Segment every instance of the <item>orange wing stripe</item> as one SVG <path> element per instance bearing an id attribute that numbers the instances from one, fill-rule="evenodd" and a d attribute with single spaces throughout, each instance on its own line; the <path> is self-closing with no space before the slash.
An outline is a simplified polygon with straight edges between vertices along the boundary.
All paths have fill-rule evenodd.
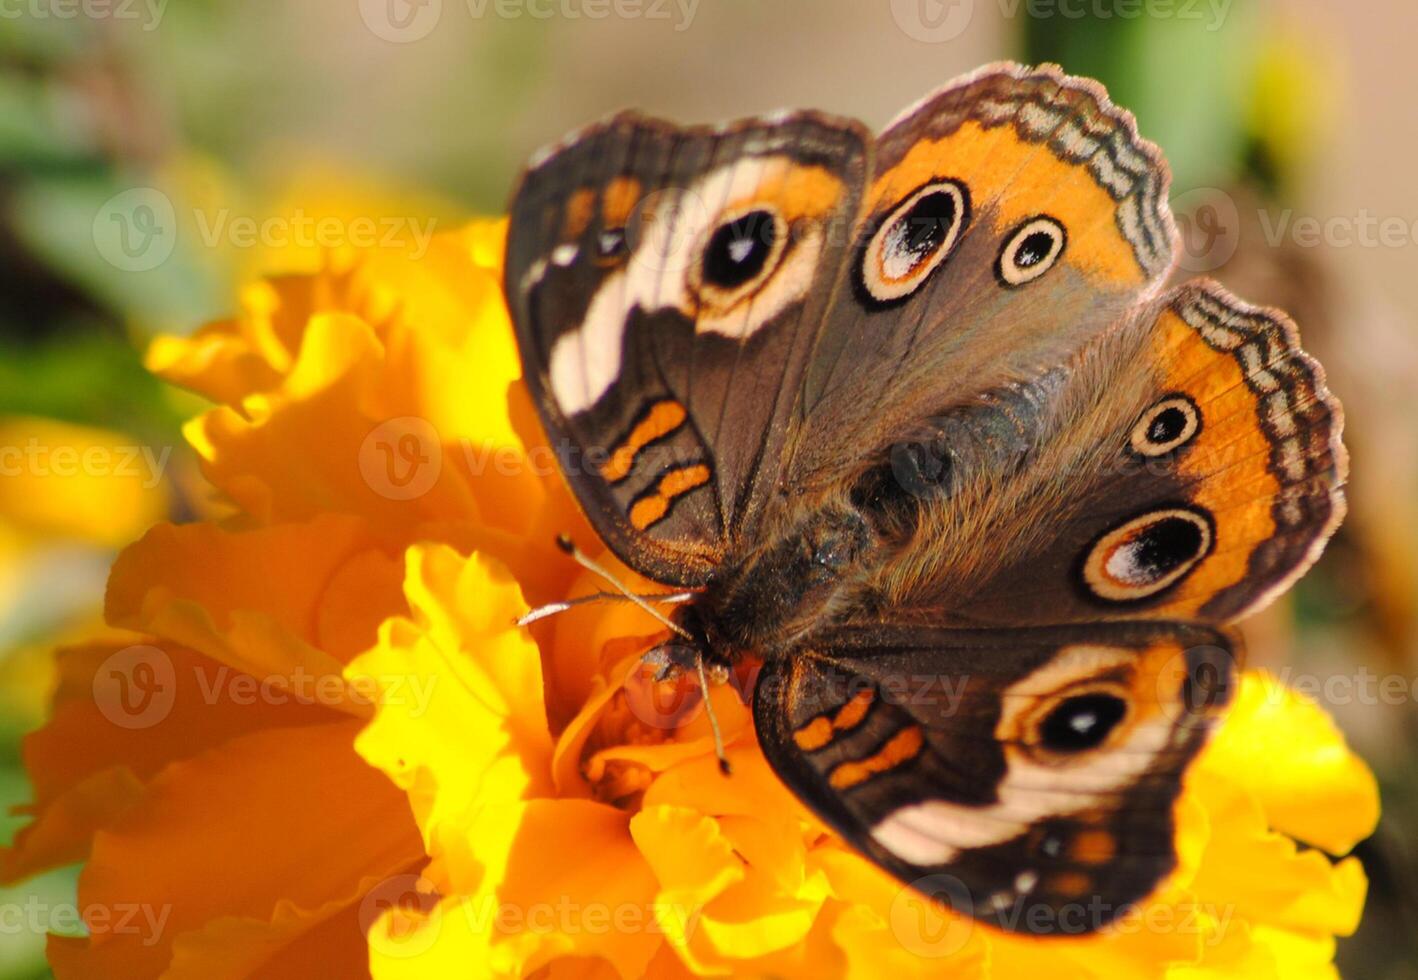
<path id="1" fill-rule="evenodd" d="M 659 481 L 654 492 L 635 501 L 629 512 L 629 521 L 637 530 L 644 531 L 663 518 L 676 498 L 708 482 L 711 475 L 711 469 L 705 464 L 692 464 L 667 472 Z"/>
<path id="2" fill-rule="evenodd" d="M 645 447 L 675 431 L 683 424 L 687 416 L 686 410 L 678 401 L 664 400 L 653 405 L 601 467 L 601 476 L 613 484 L 625 478 L 632 472 L 636 458 Z"/>
<path id="3" fill-rule="evenodd" d="M 811 722 L 795 731 L 793 737 L 798 747 L 804 751 L 815 751 L 829 744 L 832 740 L 834 732 L 831 720 L 825 716 L 817 716 Z"/>
<path id="4" fill-rule="evenodd" d="M 803 751 L 815 751 L 824 747 L 831 742 L 837 733 L 856 727 L 863 721 L 875 697 L 874 690 L 868 689 L 860 692 L 838 710 L 835 716 L 829 719 L 827 715 L 819 715 L 793 733 L 794 741 Z"/>
<path id="5" fill-rule="evenodd" d="M 835 789 L 848 789 L 861 783 L 873 776 L 890 770 L 916 757 L 923 747 L 923 734 L 919 726 L 911 726 L 900 731 L 894 736 L 874 755 L 859 761 L 845 762 L 834 768 L 829 776 L 829 784 Z"/>
<path id="6" fill-rule="evenodd" d="M 853 728 L 862 722 L 875 697 L 875 690 L 869 688 L 858 693 L 845 705 L 841 708 L 833 720 L 833 728 L 839 731 L 844 731 Z"/>

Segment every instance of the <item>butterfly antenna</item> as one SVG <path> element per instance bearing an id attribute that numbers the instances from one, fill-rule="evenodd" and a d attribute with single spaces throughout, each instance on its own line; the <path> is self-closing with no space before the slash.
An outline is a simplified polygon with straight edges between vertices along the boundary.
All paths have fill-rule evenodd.
<path id="1" fill-rule="evenodd" d="M 577 548 L 568 535 L 562 534 L 557 537 L 556 545 L 584 568 L 601 578 L 615 588 L 621 597 L 633 603 L 674 633 L 693 644 L 695 640 L 690 634 L 656 610 L 642 597 L 630 591 L 607 570 Z M 695 665 L 703 702 L 710 725 L 715 753 L 721 772 L 727 776 L 732 772 L 726 753 L 721 728 L 710 695 L 710 683 L 703 655 L 696 649 Z M 660 601 L 686 602 L 694 593 L 679 593 L 660 598 Z M 578 600 L 571 600 L 561 605 L 573 605 Z M 536 609 L 530 616 L 543 611 Z"/>
<path id="2" fill-rule="evenodd" d="M 525 626 L 537 621 L 569 610 L 578 606 L 600 602 L 631 602 L 625 595 L 618 593 L 597 592 L 567 600 L 549 603 L 531 610 L 513 622 L 518 626 Z M 696 593 L 690 592 L 678 593 L 642 594 L 635 597 L 648 602 L 675 604 L 686 602 L 692 599 Z"/>
<path id="3" fill-rule="evenodd" d="M 633 593 L 620 582 L 607 570 L 578 549 L 568 535 L 562 534 L 557 537 L 557 545 L 584 568 L 601 578 L 615 588 L 620 595 L 640 608 L 671 631 L 681 637 L 692 642 L 694 638 L 687 632 L 655 609 L 643 598 Z"/>

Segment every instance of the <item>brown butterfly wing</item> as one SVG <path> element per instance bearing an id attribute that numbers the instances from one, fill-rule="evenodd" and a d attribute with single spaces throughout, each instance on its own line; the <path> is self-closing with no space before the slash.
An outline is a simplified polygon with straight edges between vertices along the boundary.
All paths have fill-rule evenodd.
<path id="1" fill-rule="evenodd" d="M 876 171 L 865 193 L 865 216 L 848 259 L 847 286 L 829 313 L 804 383 L 802 435 L 795 442 L 788 484 L 797 490 L 833 483 L 850 474 L 862 454 L 843 451 L 841 433 L 852 433 L 852 444 L 876 450 L 923 417 L 975 395 L 1060 365 L 1158 287 L 1172 263 L 1175 231 L 1167 204 L 1168 169 L 1157 147 L 1138 136 L 1132 116 L 1112 104 L 1098 83 L 1065 75 L 1056 68 L 991 65 L 941 89 L 901 115 L 876 142 Z"/>
<path id="2" fill-rule="evenodd" d="M 741 535 L 749 535 L 779 467 L 781 449 L 811 343 L 829 305 L 851 226 L 856 219 L 869 148 L 857 124 L 801 113 L 718 128 L 685 129 L 627 114 L 581 132 L 531 165 L 512 201 L 505 286 L 528 384 L 567 476 L 598 533 L 628 565 L 666 584 L 700 585 Z"/>
<path id="3" fill-rule="evenodd" d="M 1169 623 L 1116 623 L 1026 630 L 966 631 L 879 627 L 845 630 L 825 637 L 799 654 L 767 663 L 756 686 L 754 712 L 759 741 L 775 770 L 837 831 L 898 878 L 970 915 L 1006 929 L 1043 934 L 1083 933 L 1101 928 L 1149 894 L 1175 865 L 1173 807 L 1185 770 L 1229 699 L 1235 676 L 1228 639 L 1210 629 Z"/>
<path id="4" fill-rule="evenodd" d="M 1092 345 L 1070 364 L 1033 382 L 994 393 L 932 421 L 882 461 L 874 507 L 892 516 L 902 544 L 874 580 L 887 605 L 926 611 L 929 622 L 971 626 L 1044 624 L 1141 617 L 1231 622 L 1277 595 L 1313 563 L 1342 516 L 1347 459 L 1341 440 L 1342 414 L 1318 366 L 1300 347 L 1294 326 L 1282 314 L 1245 305 L 1211 283 L 1193 282 L 1172 292 Z"/>

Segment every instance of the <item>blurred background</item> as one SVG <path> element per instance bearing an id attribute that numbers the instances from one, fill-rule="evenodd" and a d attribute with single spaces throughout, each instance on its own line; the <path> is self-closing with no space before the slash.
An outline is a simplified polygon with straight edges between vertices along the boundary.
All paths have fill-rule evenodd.
<path id="1" fill-rule="evenodd" d="M 208 513 L 179 426 L 201 406 L 149 378 L 141 353 L 154 334 L 189 331 L 236 308 L 240 286 L 258 272 L 314 269 L 321 248 L 392 242 L 411 249 L 470 215 L 500 213 L 521 161 L 538 146 L 612 110 L 632 105 L 684 122 L 711 121 L 793 105 L 857 116 L 878 128 L 922 93 L 981 63 L 1002 58 L 1059 62 L 1070 72 L 1098 77 L 1170 156 L 1174 205 L 1187 242 L 1182 274 L 1212 273 L 1247 300 L 1284 307 L 1294 316 L 1346 407 L 1353 464 L 1350 517 L 1320 564 L 1284 602 L 1246 625 L 1251 657 L 1319 697 L 1381 776 L 1385 824 L 1360 850 L 1373 884 L 1363 929 L 1340 946 L 1340 967 L 1349 978 L 1414 978 L 1418 714 L 1418 413 L 1410 408 L 1418 383 L 1418 190 L 1409 153 L 1418 149 L 1411 37 L 1418 35 L 1418 5 L 1399 0 L 1344 6 L 1308 0 L 544 0 L 0 0 L 0 808 L 27 800 L 19 738 L 41 722 L 52 683 L 49 649 L 98 628 L 106 568 L 116 550 L 155 520 Z M 45 976 L 42 928 L 0 933 L 0 979 Z M 72 903 L 72 869 L 0 894 L 0 907 Z M 0 816 L 0 844 L 21 820 Z"/>

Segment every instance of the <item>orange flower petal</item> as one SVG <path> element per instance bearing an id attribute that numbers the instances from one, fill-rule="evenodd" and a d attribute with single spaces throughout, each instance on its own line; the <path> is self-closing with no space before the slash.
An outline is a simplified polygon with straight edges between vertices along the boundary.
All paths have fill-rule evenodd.
<path id="1" fill-rule="evenodd" d="M 168 767 L 150 786 L 148 796 L 113 828 L 96 834 L 91 858 L 79 881 L 80 908 L 99 911 L 146 910 L 162 924 L 158 932 L 106 930 L 89 918 L 92 951 L 114 945 L 141 946 L 149 976 L 167 963 L 178 935 L 203 929 L 212 920 L 225 917 L 268 919 L 281 896 L 301 907 L 315 908 L 355 893 L 365 879 L 388 877 L 422 859 L 422 852 L 406 798 L 350 749 L 360 723 L 352 720 L 296 729 L 273 729 L 239 737 L 216 749 Z M 94 953 L 96 964 L 108 953 Z"/>
<path id="2" fill-rule="evenodd" d="M 166 637 L 258 677 L 290 678 L 299 673 L 317 677 L 341 673 L 343 661 L 373 642 L 377 622 L 404 609 L 389 557 L 381 562 L 365 525 L 355 518 L 327 516 L 309 522 L 232 533 L 210 524 L 159 525 L 121 554 L 110 577 L 106 611 L 110 623 Z M 363 612 L 330 628 L 331 612 L 348 613 L 352 580 L 362 586 Z"/>
<path id="3" fill-rule="evenodd" d="M 330 723 L 343 716 L 317 704 L 262 698 L 253 682 L 248 693 L 235 671 L 181 648 L 144 642 L 135 645 L 111 642 L 62 650 L 58 658 L 59 680 L 53 715 L 46 726 L 26 737 L 24 751 L 34 790 L 33 823 L 20 831 L 11 849 L 0 849 L 0 875 L 11 880 L 57 865 L 86 858 L 92 833 L 107 825 L 144 796 L 144 784 L 169 764 L 219 746 L 228 740 L 266 728 Z M 134 671 L 140 663 L 152 664 L 160 691 L 147 705 L 135 684 L 130 712 L 119 700 L 124 694 L 118 678 Z"/>
<path id="4" fill-rule="evenodd" d="M 362 882 L 357 894 L 328 903 L 316 910 L 303 910 L 287 900 L 280 901 L 270 919 L 222 918 L 213 920 L 198 931 L 182 934 L 175 939 L 171 963 L 163 975 L 164 980 L 241 980 L 258 975 L 265 980 L 297 980 L 317 976 L 356 978 L 368 976 L 368 948 L 361 919 L 364 903 L 360 900 L 380 883 L 370 880 Z"/>

